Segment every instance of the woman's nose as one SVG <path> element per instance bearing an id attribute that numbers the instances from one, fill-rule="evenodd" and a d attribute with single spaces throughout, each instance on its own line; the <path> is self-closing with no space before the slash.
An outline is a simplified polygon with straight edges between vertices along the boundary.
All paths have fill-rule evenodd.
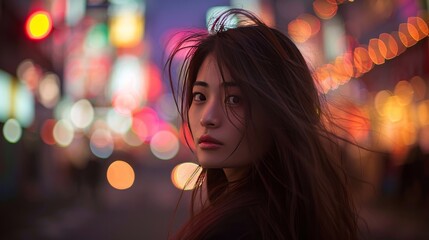
<path id="1" fill-rule="evenodd" d="M 200 120 L 200 124 L 205 127 L 210 128 L 214 128 L 219 127 L 222 121 L 222 116 L 224 112 L 222 108 L 222 104 L 217 101 L 211 101 L 207 102 L 203 110 L 202 115 Z"/>

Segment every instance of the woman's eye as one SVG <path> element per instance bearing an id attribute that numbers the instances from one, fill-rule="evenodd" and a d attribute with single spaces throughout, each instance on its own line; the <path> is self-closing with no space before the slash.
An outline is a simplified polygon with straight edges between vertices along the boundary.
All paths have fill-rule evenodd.
<path id="1" fill-rule="evenodd" d="M 241 97 L 237 96 L 231 95 L 233 96 L 228 96 L 226 100 L 226 103 L 229 105 L 236 105 L 240 104 L 241 99 L 239 98 Z"/>
<path id="2" fill-rule="evenodd" d="M 205 101 L 206 99 L 206 98 L 202 93 L 196 92 L 194 93 L 193 94 L 193 101 L 200 102 Z"/>

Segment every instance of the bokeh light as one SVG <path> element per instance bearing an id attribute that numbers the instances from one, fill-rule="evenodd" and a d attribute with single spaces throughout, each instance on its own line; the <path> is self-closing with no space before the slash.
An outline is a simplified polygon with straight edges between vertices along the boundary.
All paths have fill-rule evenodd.
<path id="1" fill-rule="evenodd" d="M 398 96 L 391 96 L 387 98 L 387 99 L 384 106 L 383 111 L 384 114 L 387 118 L 389 120 L 392 122 L 396 122 L 401 121 L 405 114 L 405 110 L 404 107 L 400 105 L 400 100 Z"/>
<path id="2" fill-rule="evenodd" d="M 426 95 L 427 89 L 427 85 L 421 76 L 413 76 L 409 81 L 413 88 L 414 92 L 415 100 L 418 101 L 424 100 Z"/>
<path id="3" fill-rule="evenodd" d="M 109 109 L 107 115 L 107 123 L 110 129 L 114 132 L 119 134 L 123 134 L 127 132 L 131 127 L 132 123 L 132 116 L 129 114 L 123 114 L 118 112 L 114 109 Z"/>
<path id="4" fill-rule="evenodd" d="M 47 108 L 53 108 L 58 102 L 60 97 L 60 93 L 59 78 L 56 74 L 51 73 L 47 73 L 42 79 L 39 85 L 38 89 L 39 97 L 41 104 Z"/>
<path id="5" fill-rule="evenodd" d="M 425 100 L 425 101 L 420 102 L 417 107 L 418 123 L 419 121 L 420 126 L 424 126 L 429 125 L 429 100 Z"/>
<path id="6" fill-rule="evenodd" d="M 368 52 L 369 56 L 373 62 L 374 64 L 379 65 L 383 64 L 385 61 L 385 57 L 384 59 L 383 55 L 386 55 L 387 50 L 386 46 L 383 41 L 380 40 L 376 38 L 371 38 L 368 45 Z"/>
<path id="7" fill-rule="evenodd" d="M 226 11 L 232 7 L 226 6 L 215 6 L 208 9 L 206 15 L 206 22 L 207 30 L 209 30 L 210 31 L 213 26 L 214 22 L 214 21 L 222 12 Z M 225 27 L 228 28 L 233 28 L 237 25 L 238 21 L 237 17 L 233 16 L 229 16 L 226 20 L 225 23 Z M 215 31 L 217 30 L 216 28 Z"/>
<path id="8" fill-rule="evenodd" d="M 95 52 L 99 51 L 104 48 L 109 46 L 109 42 L 108 35 L 109 37 L 108 31 L 108 27 L 105 23 L 101 23 L 93 26 L 89 30 L 85 40 L 85 47 L 87 52 Z"/>
<path id="9" fill-rule="evenodd" d="M 159 129 L 160 122 L 159 117 L 156 111 L 153 109 L 149 107 L 144 107 L 138 111 L 134 112 L 133 117 L 132 128 L 135 133 L 139 136 L 142 141 L 147 142 L 151 139 L 151 138 Z"/>
<path id="10" fill-rule="evenodd" d="M 172 121 L 178 118 L 178 111 L 175 104 L 173 96 L 171 93 L 166 93 L 159 96 L 159 97 L 156 103 L 156 109 L 158 113 L 161 118 L 167 121 Z"/>
<path id="11" fill-rule="evenodd" d="M 146 76 L 144 76 L 148 84 L 148 88 L 147 99 L 149 101 L 154 101 L 158 100 L 159 97 L 163 90 L 163 86 L 162 81 L 161 72 L 157 65 L 156 65 L 152 63 L 148 63 L 146 67 Z"/>
<path id="12" fill-rule="evenodd" d="M 22 135 L 22 129 L 20 123 L 15 119 L 11 118 L 6 121 L 3 127 L 3 133 L 4 137 L 7 141 L 11 143 L 15 143 L 19 141 Z"/>
<path id="13" fill-rule="evenodd" d="M 146 76 L 144 71 L 145 69 L 141 67 L 141 60 L 136 56 L 128 55 L 124 55 L 117 58 L 112 69 L 111 81 L 109 87 L 109 94 L 111 98 L 113 107 L 119 112 L 127 114 L 133 112 L 139 106 L 147 101 L 148 84 Z"/>
<path id="14" fill-rule="evenodd" d="M 70 111 L 70 115 L 71 121 L 77 128 L 81 128 L 82 129 L 87 127 L 90 125 L 94 118 L 94 110 L 92 104 L 86 99 L 81 99 L 73 104 Z"/>
<path id="15" fill-rule="evenodd" d="M 398 46 L 394 38 L 390 34 L 386 33 L 382 33 L 381 35 L 380 33 L 379 39 L 383 42 L 386 47 L 386 52 L 381 52 L 381 55 L 386 59 L 391 59 L 397 56 L 398 52 Z"/>
<path id="16" fill-rule="evenodd" d="M 415 26 L 417 26 L 417 27 L 422 34 L 422 38 L 427 36 L 429 33 L 429 29 L 427 23 L 423 19 L 419 17 L 416 17 L 414 18 L 415 22 Z"/>
<path id="17" fill-rule="evenodd" d="M 353 61 L 355 69 L 355 77 L 358 77 L 367 72 L 371 70 L 373 66 L 373 63 L 366 48 L 362 47 L 358 47 L 354 49 L 353 56 Z"/>
<path id="18" fill-rule="evenodd" d="M 407 20 L 407 27 L 409 35 L 415 40 L 418 41 L 420 40 L 428 34 L 424 34 L 420 29 L 420 27 L 418 23 L 417 22 L 417 17 L 409 17 Z M 424 26 L 423 24 L 422 26 Z"/>
<path id="19" fill-rule="evenodd" d="M 414 93 L 413 88 L 409 82 L 404 80 L 402 80 L 397 83 L 394 90 L 394 94 L 399 97 L 397 99 L 399 104 L 403 106 L 409 105 L 413 99 Z"/>
<path id="20" fill-rule="evenodd" d="M 63 97 L 55 107 L 54 110 L 54 115 L 55 119 L 59 120 L 64 119 L 71 121 L 71 117 L 70 115 L 71 109 L 74 103 L 70 98 L 66 97 Z"/>
<path id="21" fill-rule="evenodd" d="M 135 179 L 135 175 L 134 170 L 131 166 L 131 165 L 124 161 L 120 160 L 117 160 L 112 163 L 109 166 L 107 170 L 107 179 L 110 185 L 114 188 L 120 190 L 124 190 L 130 188 L 133 184 Z"/>
<path id="22" fill-rule="evenodd" d="M 42 77 L 42 71 L 40 67 L 31 60 L 30 59 L 26 59 L 21 62 L 17 68 L 17 76 L 19 80 L 25 83 L 30 90 L 30 91 L 35 92 L 38 86 L 39 82 Z"/>
<path id="23" fill-rule="evenodd" d="M 59 146 L 64 147 L 68 146 L 72 141 L 74 136 L 74 129 L 72 125 L 69 120 L 63 119 L 57 122 L 54 127 L 53 131 L 53 135 L 56 142 Z"/>
<path id="24" fill-rule="evenodd" d="M 310 25 L 311 29 L 311 36 L 313 36 L 319 33 L 321 28 L 321 24 L 319 19 L 313 15 L 309 14 L 300 14 L 297 18 L 297 19 L 301 19 L 303 20 Z"/>
<path id="25" fill-rule="evenodd" d="M 202 170 L 202 168 L 196 164 L 191 162 L 184 162 L 174 167 L 171 173 L 171 178 L 173 185 L 177 188 L 181 190 L 191 190 L 195 188 L 195 184 Z"/>
<path id="26" fill-rule="evenodd" d="M 52 21 L 50 15 L 45 11 L 39 11 L 32 13 L 28 18 L 26 23 L 26 27 L 27 35 L 32 39 L 41 39 L 47 36 L 50 32 L 52 28 Z"/>
<path id="27" fill-rule="evenodd" d="M 412 34 L 417 34 L 416 33 L 417 29 L 416 31 L 415 27 L 410 24 L 406 23 L 401 23 L 399 26 L 398 32 L 400 40 L 405 47 L 410 47 L 416 44 L 417 42 L 417 40 L 409 34 L 411 34 L 410 32 L 409 32 L 411 28 Z"/>
<path id="28" fill-rule="evenodd" d="M 398 56 L 404 52 L 407 48 L 403 43 L 401 38 L 402 34 L 401 35 L 398 31 L 394 31 L 390 33 L 390 34 L 393 38 L 397 44 L 398 50 L 397 54 L 395 55 Z"/>
<path id="29" fill-rule="evenodd" d="M 9 117 L 11 109 L 11 93 L 10 89 L 12 85 L 12 83 L 11 76 L 5 72 L 1 70 L 0 71 L 0 96 L 2 96 L 2 101 L 0 101 L 0 121 L 4 122 L 9 119 Z"/>
<path id="30" fill-rule="evenodd" d="M 162 130 L 162 131 L 157 132 L 152 138 L 150 142 L 150 148 L 153 154 L 158 158 L 163 160 L 167 160 L 171 159 L 175 157 L 179 150 L 179 141 L 176 135 L 175 135 L 170 131 L 166 130 Z"/>
<path id="31" fill-rule="evenodd" d="M 56 142 L 53 134 L 56 121 L 53 119 L 49 119 L 45 120 L 41 128 L 40 133 L 42 141 L 46 144 L 50 145 L 54 145 Z"/>
<path id="32" fill-rule="evenodd" d="M 311 27 L 309 23 L 302 19 L 295 19 L 288 24 L 288 33 L 291 38 L 294 42 L 301 43 L 305 42 L 306 41 L 311 37 L 312 31 Z"/>
<path id="33" fill-rule="evenodd" d="M 127 9 L 123 9 L 113 15 L 110 19 L 110 40 L 113 45 L 120 48 L 125 48 L 134 47 L 140 43 L 144 33 L 144 18 L 140 12 L 136 11 Z"/>
<path id="34" fill-rule="evenodd" d="M 138 107 L 139 103 L 138 97 L 135 95 L 131 93 L 126 92 L 122 92 L 117 94 L 113 97 L 112 105 L 115 109 L 115 110 L 124 115 L 132 113 Z"/>
<path id="35" fill-rule="evenodd" d="M 383 91 L 378 92 L 375 97 L 374 100 L 374 106 L 376 110 L 380 116 L 385 116 L 384 107 L 384 106 L 389 98 L 390 97 L 392 96 L 392 93 L 386 90 L 381 90 Z"/>
<path id="36" fill-rule="evenodd" d="M 334 17 L 337 12 L 338 8 L 337 4 L 335 4 L 329 1 L 325 0 L 315 0 L 313 3 L 313 8 L 316 15 L 322 19 L 329 19 L 333 17 Z"/>
<path id="37" fill-rule="evenodd" d="M 195 28 L 193 29 L 172 29 L 164 33 L 162 38 L 166 47 L 166 53 L 164 54 L 168 55 L 172 53 L 179 42 L 184 39 L 189 35 L 189 32 L 196 33 L 205 33 L 200 29 Z M 187 42 L 182 45 L 182 48 L 178 51 L 176 55 L 178 60 L 185 58 L 185 57 L 193 44 L 192 42 Z"/>
<path id="38" fill-rule="evenodd" d="M 100 128 L 98 128 L 91 134 L 90 141 L 90 148 L 92 153 L 96 156 L 100 158 L 105 158 L 103 159 L 110 157 L 113 152 L 114 148 L 114 145 L 113 138 L 109 130 Z"/>
<path id="39" fill-rule="evenodd" d="M 122 137 L 125 142 L 126 143 L 130 146 L 137 147 L 143 144 L 143 142 L 137 134 L 131 129 L 130 129 L 124 134 L 122 134 Z"/>
<path id="40" fill-rule="evenodd" d="M 425 152 L 429 152 L 429 125 L 425 125 L 427 126 L 422 127 L 420 131 L 419 142 L 421 149 Z"/>

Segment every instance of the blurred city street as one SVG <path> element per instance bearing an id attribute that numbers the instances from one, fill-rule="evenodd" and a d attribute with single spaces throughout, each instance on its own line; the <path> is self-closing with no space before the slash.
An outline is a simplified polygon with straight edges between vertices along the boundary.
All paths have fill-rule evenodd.
<path id="1" fill-rule="evenodd" d="M 11 205 L 6 209 L 2 207 L 2 239 L 166 239 L 170 229 L 174 229 L 177 224 L 182 223 L 186 216 L 189 196 L 185 193 L 181 202 L 176 209 L 181 192 L 172 186 L 170 178 L 171 165 L 159 167 L 142 167 L 140 171 L 136 171 L 136 177 L 134 187 L 126 191 L 117 190 L 111 187 L 102 179 L 100 184 L 95 190 L 87 183 L 83 183 L 75 194 L 66 198 L 35 202 L 17 202 Z"/>
<path id="2" fill-rule="evenodd" d="M 327 107 L 344 131 L 343 137 L 372 151 L 342 145 L 349 173 L 355 179 L 352 188 L 361 218 L 362 240 L 421 240 L 429 238 L 429 0 L 150 0 L 0 0 L 0 239 L 40 240 L 105 239 L 166 239 L 187 220 L 191 191 L 182 191 L 197 165 L 184 136 L 189 133 L 182 126 L 164 66 L 166 58 L 185 31 L 206 31 L 212 18 L 221 11 L 234 7 L 250 9 L 265 22 L 289 36 L 302 52 L 312 70 L 319 92 L 329 103 Z M 180 59 L 173 63 L 173 72 L 183 64 Z"/>

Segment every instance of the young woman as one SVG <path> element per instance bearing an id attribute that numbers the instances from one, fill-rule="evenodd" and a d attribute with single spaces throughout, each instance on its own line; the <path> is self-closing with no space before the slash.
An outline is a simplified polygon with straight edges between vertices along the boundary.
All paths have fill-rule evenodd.
<path id="1" fill-rule="evenodd" d="M 340 152 L 336 147 L 336 137 L 327 127 L 328 121 L 314 81 L 305 60 L 293 42 L 278 30 L 268 27 L 252 14 L 244 10 L 234 9 L 227 11 L 215 20 L 210 33 L 194 33 L 179 43 L 167 61 L 172 88 L 179 100 L 179 110 L 191 133 L 198 164 L 203 168 L 192 194 L 191 218 L 173 238 L 178 239 L 358 239 L 357 217 L 346 184 L 347 176 L 336 153 Z M 181 51 L 188 51 L 179 71 L 180 80 L 177 87 L 173 78 L 174 60 Z M 231 27 L 229 20 L 235 18 L 239 20 L 236 27 Z"/>

